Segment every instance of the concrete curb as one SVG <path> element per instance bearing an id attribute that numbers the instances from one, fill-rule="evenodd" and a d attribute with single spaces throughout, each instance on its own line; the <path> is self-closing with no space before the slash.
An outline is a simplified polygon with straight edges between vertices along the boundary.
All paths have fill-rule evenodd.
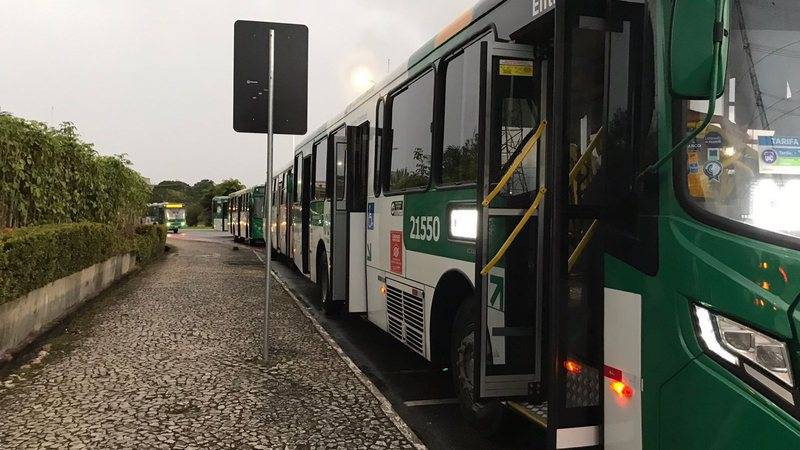
<path id="1" fill-rule="evenodd" d="M 312 324 L 317 332 L 339 356 L 351 370 L 359 381 L 367 388 L 378 401 L 382 410 L 392 422 L 401 434 L 418 450 L 425 450 L 427 448 L 413 431 L 403 420 L 394 409 L 389 401 L 347 355 L 337 343 L 308 311 L 300 300 L 295 296 L 284 282 L 283 282 L 273 270 L 272 276 L 286 293 L 292 298 L 296 306 L 302 313 Z"/>

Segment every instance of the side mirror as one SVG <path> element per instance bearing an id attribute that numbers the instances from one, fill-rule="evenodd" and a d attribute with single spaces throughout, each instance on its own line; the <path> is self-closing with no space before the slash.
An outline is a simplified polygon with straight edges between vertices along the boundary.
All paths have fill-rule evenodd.
<path id="1" fill-rule="evenodd" d="M 713 88 L 717 98 L 722 95 L 725 85 L 728 55 L 731 0 L 675 0 L 672 19 L 670 49 L 670 89 L 676 97 L 688 99 L 709 99 Z M 722 41 L 719 69 L 715 87 L 712 84 L 713 57 L 715 40 Z M 717 24 L 719 10 L 721 17 L 721 23 Z"/>

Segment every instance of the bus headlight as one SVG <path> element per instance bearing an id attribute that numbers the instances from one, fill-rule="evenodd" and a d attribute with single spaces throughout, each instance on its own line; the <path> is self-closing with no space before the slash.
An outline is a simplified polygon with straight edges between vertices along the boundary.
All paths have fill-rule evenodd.
<path id="1" fill-rule="evenodd" d="M 733 365 L 742 367 L 745 373 L 785 399 L 788 392 L 759 372 L 751 366 L 756 366 L 773 378 L 793 388 L 794 383 L 788 349 L 786 344 L 740 323 L 712 312 L 702 306 L 694 305 L 694 313 L 697 323 L 701 340 L 705 350 Z"/>
<path id="2" fill-rule="evenodd" d="M 450 211 L 449 228 L 449 233 L 452 238 L 459 239 L 474 240 L 477 238 L 478 212 L 476 208 L 455 208 Z"/>

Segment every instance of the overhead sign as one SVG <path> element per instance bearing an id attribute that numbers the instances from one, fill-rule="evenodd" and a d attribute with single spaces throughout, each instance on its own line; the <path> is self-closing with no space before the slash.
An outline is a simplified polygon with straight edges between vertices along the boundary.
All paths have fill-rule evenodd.
<path id="1" fill-rule="evenodd" d="M 532 0 L 532 17 L 536 18 L 554 9 L 555 7 L 556 0 Z"/>
<path id="2" fill-rule="evenodd" d="M 270 30 L 275 30 L 274 90 L 273 129 L 275 134 L 287 134 L 302 135 L 307 132 L 308 68 L 308 28 L 304 25 L 238 20 L 234 24 L 233 119 L 233 127 L 236 132 L 264 133 L 268 131 L 269 42 Z"/>

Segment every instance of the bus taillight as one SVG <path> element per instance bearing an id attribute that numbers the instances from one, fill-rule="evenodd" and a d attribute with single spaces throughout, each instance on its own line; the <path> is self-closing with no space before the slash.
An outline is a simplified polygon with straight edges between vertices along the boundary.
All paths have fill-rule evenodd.
<path id="1" fill-rule="evenodd" d="M 617 394 L 619 398 L 629 398 L 633 395 L 633 391 L 626 383 L 619 381 L 613 381 L 610 385 L 611 389 Z"/>

